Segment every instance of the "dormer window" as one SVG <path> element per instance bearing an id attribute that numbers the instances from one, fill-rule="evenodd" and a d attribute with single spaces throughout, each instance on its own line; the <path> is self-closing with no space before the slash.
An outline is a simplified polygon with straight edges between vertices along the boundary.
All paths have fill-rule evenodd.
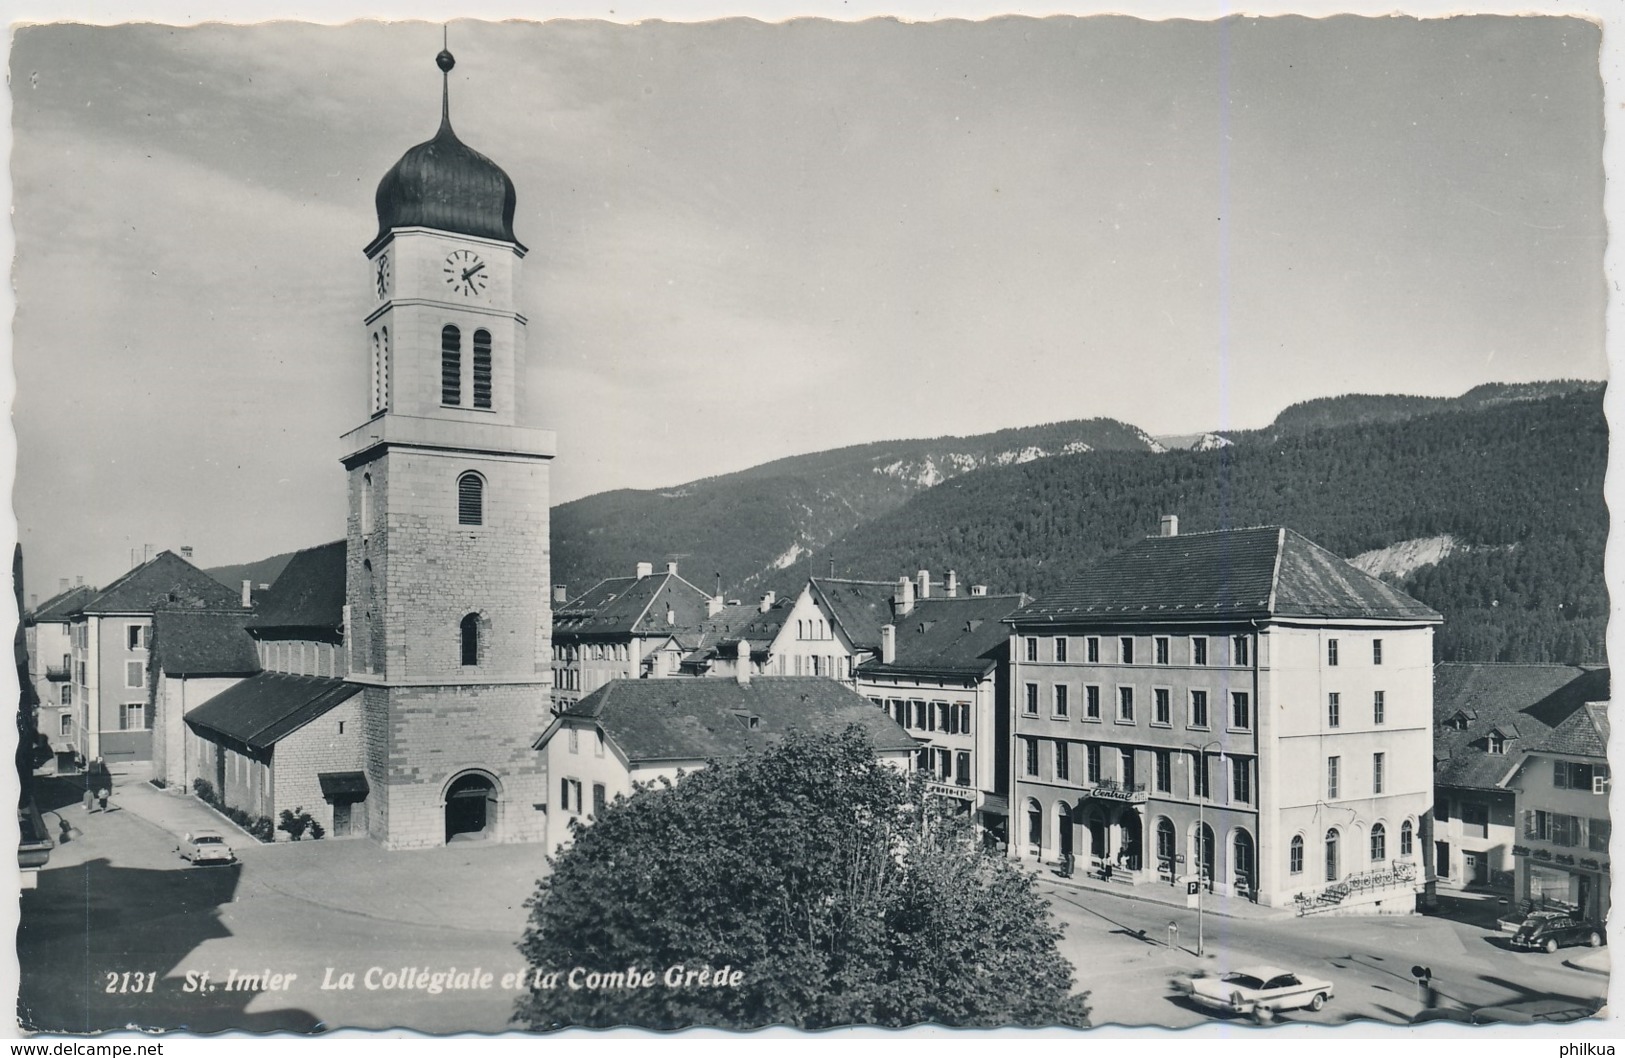
<path id="1" fill-rule="evenodd" d="M 1449 726 L 1458 731 L 1465 731 L 1468 726 L 1468 719 L 1465 714 L 1458 712 L 1449 720 Z"/>
<path id="2" fill-rule="evenodd" d="M 1503 755 L 1505 751 L 1505 738 L 1499 731 L 1491 731 L 1486 738 L 1486 748 L 1488 753 L 1496 755 Z"/>

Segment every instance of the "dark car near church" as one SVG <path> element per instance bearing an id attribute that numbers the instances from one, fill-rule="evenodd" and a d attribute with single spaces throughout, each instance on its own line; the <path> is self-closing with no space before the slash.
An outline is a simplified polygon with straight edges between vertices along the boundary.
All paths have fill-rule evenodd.
<path id="1" fill-rule="evenodd" d="M 1596 948 L 1604 942 L 1605 934 L 1600 926 L 1571 916 L 1558 914 L 1532 917 L 1521 925 L 1510 941 L 1512 946 L 1519 949 L 1555 952 L 1559 947 L 1583 944 Z"/>

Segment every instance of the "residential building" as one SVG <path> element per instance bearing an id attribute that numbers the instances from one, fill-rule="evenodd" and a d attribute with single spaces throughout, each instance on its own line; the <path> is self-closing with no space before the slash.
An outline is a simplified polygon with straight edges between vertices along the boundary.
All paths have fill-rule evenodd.
<path id="1" fill-rule="evenodd" d="M 1609 698 L 1609 670 L 1556 664 L 1442 663 L 1434 668 L 1434 808 L 1428 841 L 1439 888 L 1481 887 L 1513 892 L 1515 862 L 1512 853 L 1520 834 L 1514 791 L 1503 785 L 1508 773 L 1534 747 L 1587 702 Z"/>
<path id="2" fill-rule="evenodd" d="M 1509 770 L 1502 785 L 1514 793 L 1521 834 L 1513 850 L 1516 867 L 1515 892 L 1520 903 L 1533 909 L 1559 909 L 1599 924 L 1606 923 L 1611 906 L 1611 816 L 1609 808 L 1611 773 L 1607 755 L 1610 727 L 1606 701 L 1587 701 L 1538 741 Z"/>
<path id="3" fill-rule="evenodd" d="M 960 802 L 999 846 L 1008 844 L 1010 717 L 1007 616 L 1031 600 L 1025 595 L 987 595 L 984 589 L 973 589 L 972 595 L 928 597 L 881 628 L 881 652 L 856 669 L 856 688 L 922 743 L 916 765 L 931 776 L 928 789 Z"/>
<path id="4" fill-rule="evenodd" d="M 177 554 L 166 550 L 123 575 L 79 605 L 70 618 L 70 653 L 74 700 L 83 703 L 77 749 L 86 759 L 103 759 L 110 764 L 152 760 L 154 718 L 149 669 L 153 616 L 160 611 L 240 611 L 244 604 L 239 594 L 221 584 Z"/>
<path id="5" fill-rule="evenodd" d="M 25 614 L 22 621 L 29 666 L 29 674 L 38 702 L 38 728 L 50 741 L 58 769 L 65 770 L 73 767 L 80 751 L 79 739 L 83 729 L 82 711 L 84 703 L 74 697 L 71 618 L 83 604 L 96 594 L 95 588 L 81 585 L 72 588 L 64 578 L 59 584 L 59 592 Z"/>
<path id="6" fill-rule="evenodd" d="M 575 701 L 613 679 L 677 676 L 683 655 L 689 652 L 685 641 L 696 637 L 704 620 L 721 609 L 721 603 L 678 575 L 676 562 L 668 562 L 664 574 L 654 574 L 652 562 L 639 562 L 633 577 L 607 578 L 571 602 L 558 601 L 553 618 L 553 686 L 555 706 Z"/>
<path id="7" fill-rule="evenodd" d="M 1202 877 L 1213 890 L 1316 911 L 1410 910 L 1425 884 L 1425 863 L 1416 837 L 1431 807 L 1432 633 L 1439 614 L 1286 528 L 1267 527 L 1178 535 L 1176 519 L 1166 518 L 1162 535 L 1139 541 L 1013 615 L 1010 645 L 1014 720 L 1012 856 L 1053 862 L 1074 855 L 1082 865 L 1113 865 L 1112 879 L 1138 885 Z"/>
<path id="8" fill-rule="evenodd" d="M 744 669 L 736 678 L 662 681 L 625 679 L 611 681 L 573 704 L 563 706 L 535 743 L 551 781 L 546 846 L 550 851 L 571 841 L 571 823 L 590 824 L 606 805 L 631 793 L 636 784 L 671 779 L 706 767 L 708 763 L 763 750 L 794 730 L 835 735 L 856 724 L 868 733 L 880 758 L 901 770 L 912 768 L 917 742 L 853 690 L 827 678 L 756 676 Z"/>

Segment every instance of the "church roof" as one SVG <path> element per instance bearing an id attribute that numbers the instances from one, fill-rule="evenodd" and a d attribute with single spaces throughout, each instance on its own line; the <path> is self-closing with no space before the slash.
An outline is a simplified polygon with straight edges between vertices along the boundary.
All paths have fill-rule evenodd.
<path id="1" fill-rule="evenodd" d="M 442 122 L 434 138 L 410 148 L 381 179 L 374 198 L 380 227 L 374 246 L 397 227 L 423 227 L 519 244 L 512 228 L 517 196 L 512 180 L 495 162 L 460 141 L 449 121 L 449 89 L 443 86 Z M 448 51 L 442 51 L 436 61 L 446 75 L 455 63 Z"/>
<path id="2" fill-rule="evenodd" d="M 250 615 L 248 611 L 163 611 L 154 616 L 152 648 L 157 661 L 165 675 L 208 676 L 248 675 L 260 671 L 256 646 L 245 630 L 245 623 Z"/>
<path id="3" fill-rule="evenodd" d="M 338 541 L 296 552 L 264 598 L 248 627 L 262 634 L 277 629 L 317 629 L 330 632 L 341 631 L 346 597 L 347 541 Z"/>
<path id="4" fill-rule="evenodd" d="M 263 751 L 360 692 L 362 687 L 338 679 L 265 672 L 250 677 L 222 692 L 185 715 L 185 722 L 200 734 L 221 736 L 243 744 L 256 751 Z"/>
<path id="5" fill-rule="evenodd" d="M 1443 619 L 1437 612 L 1376 577 L 1370 576 L 1288 528 L 1258 527 L 1142 539 L 1100 562 L 1071 582 L 1015 613 L 1013 622 L 1024 627 L 1040 621 L 1064 621 L 1070 624 L 1120 623 L 1126 619 L 1143 621 L 1238 620 L 1297 618 L 1320 620 L 1385 620 L 1437 623 Z"/>

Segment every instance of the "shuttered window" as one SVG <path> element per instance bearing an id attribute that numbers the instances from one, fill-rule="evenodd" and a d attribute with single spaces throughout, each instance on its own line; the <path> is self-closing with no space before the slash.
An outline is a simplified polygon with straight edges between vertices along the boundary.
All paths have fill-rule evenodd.
<path id="1" fill-rule="evenodd" d="M 459 525 L 483 525 L 483 479 L 473 471 L 462 475 L 458 480 L 458 503 Z"/>
<path id="2" fill-rule="evenodd" d="M 442 331 L 442 404 L 452 406 L 461 405 L 461 344 L 460 331 L 456 326 L 447 324 Z"/>
<path id="3" fill-rule="evenodd" d="M 490 333 L 483 329 L 474 331 L 472 346 L 473 359 L 472 366 L 473 404 L 475 408 L 488 409 L 492 407 L 492 341 Z"/>

